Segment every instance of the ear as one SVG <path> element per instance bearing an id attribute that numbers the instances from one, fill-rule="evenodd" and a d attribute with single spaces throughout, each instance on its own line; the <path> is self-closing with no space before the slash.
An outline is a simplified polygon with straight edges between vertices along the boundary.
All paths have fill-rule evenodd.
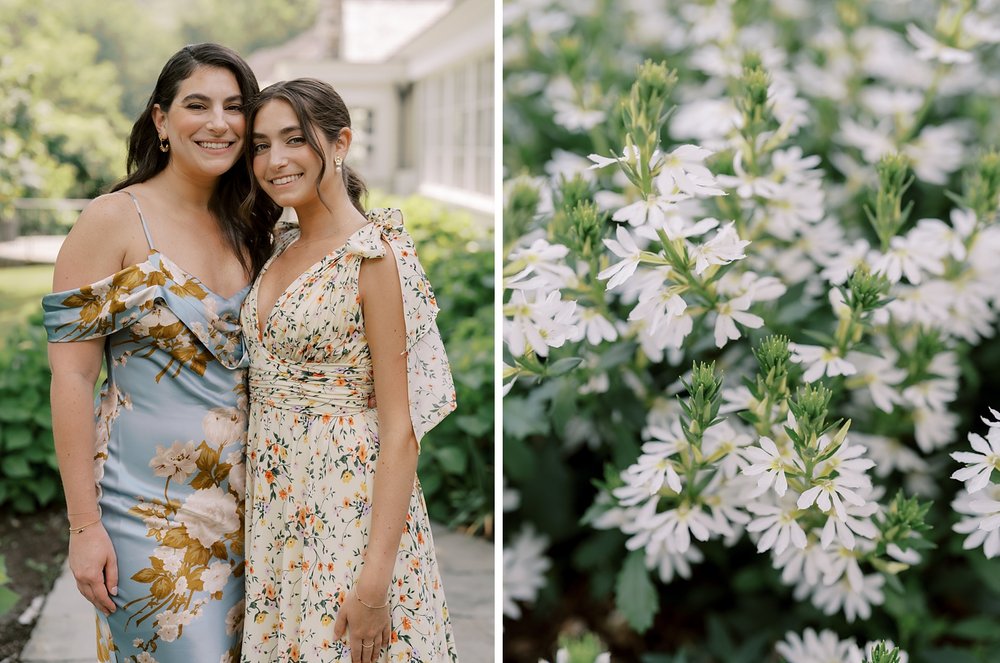
<path id="1" fill-rule="evenodd" d="M 163 135 L 165 132 L 166 118 L 166 114 L 162 109 L 159 104 L 154 104 L 152 111 L 152 119 L 158 135 Z"/>
<path id="2" fill-rule="evenodd" d="M 348 154 L 353 137 L 353 133 L 350 127 L 345 127 L 341 129 L 337 138 L 334 142 L 335 152 L 345 158 Z"/>

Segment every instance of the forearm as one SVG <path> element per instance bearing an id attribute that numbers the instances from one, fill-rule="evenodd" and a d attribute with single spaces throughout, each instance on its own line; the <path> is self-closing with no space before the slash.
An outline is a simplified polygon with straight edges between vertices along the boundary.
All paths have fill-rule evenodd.
<path id="1" fill-rule="evenodd" d="M 411 430 L 405 433 L 389 434 L 380 439 L 380 452 L 374 480 L 370 531 L 368 545 L 359 590 L 366 601 L 382 602 L 390 584 L 414 486 L 418 456 L 417 445 Z"/>
<path id="2" fill-rule="evenodd" d="M 78 525 L 78 519 L 87 522 L 95 518 L 98 508 L 93 469 L 96 431 L 93 400 L 94 381 L 80 373 L 54 373 L 51 386 L 51 407 L 55 448 L 67 506 L 67 511 L 72 525 Z"/>

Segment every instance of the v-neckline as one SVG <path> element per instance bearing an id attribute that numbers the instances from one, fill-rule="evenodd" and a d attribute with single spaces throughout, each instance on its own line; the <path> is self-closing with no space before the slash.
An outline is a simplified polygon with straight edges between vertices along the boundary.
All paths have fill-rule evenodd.
<path id="1" fill-rule="evenodd" d="M 370 220 L 350 234 L 344 242 L 319 258 L 308 266 L 281 291 L 277 295 L 266 316 L 261 317 L 259 296 L 262 282 L 271 265 L 281 256 L 296 242 L 300 239 L 301 232 L 298 228 L 294 229 L 298 234 L 282 248 L 269 258 L 261 270 L 252 288 L 253 298 L 251 303 L 254 316 L 254 325 L 257 332 L 257 337 L 260 342 L 264 343 L 264 327 L 273 317 L 283 301 L 298 289 L 301 283 L 307 276 L 343 253 L 354 237 L 374 224 L 374 220 Z"/>
<path id="2" fill-rule="evenodd" d="M 181 267 L 173 260 L 156 248 L 150 248 L 150 255 L 155 254 L 160 257 L 161 262 L 167 262 L 172 270 L 183 275 L 186 279 L 194 282 L 209 294 L 225 302 L 229 302 L 241 294 L 245 295 L 250 289 L 252 282 L 247 284 L 231 295 L 227 297 L 220 294 L 205 284 L 202 280 Z"/>

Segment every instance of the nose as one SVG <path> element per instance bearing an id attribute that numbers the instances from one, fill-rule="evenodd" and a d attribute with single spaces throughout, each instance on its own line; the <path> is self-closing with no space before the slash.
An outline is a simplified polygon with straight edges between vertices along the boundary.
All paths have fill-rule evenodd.
<path id="1" fill-rule="evenodd" d="M 215 107 L 211 111 L 207 121 L 206 126 L 209 130 L 218 134 L 222 134 L 226 132 L 228 128 L 228 124 L 225 120 L 224 108 L 219 107 Z"/>
<path id="2" fill-rule="evenodd" d="M 287 165 L 288 161 L 287 156 L 281 146 L 275 146 L 273 144 L 269 151 L 269 159 L 271 168 L 279 169 Z"/>

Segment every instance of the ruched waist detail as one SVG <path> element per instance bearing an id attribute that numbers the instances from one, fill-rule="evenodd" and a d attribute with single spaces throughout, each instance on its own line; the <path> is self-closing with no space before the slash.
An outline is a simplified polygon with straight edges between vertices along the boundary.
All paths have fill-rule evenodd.
<path id="1" fill-rule="evenodd" d="M 250 399 L 254 402 L 262 402 L 281 409 L 320 414 L 338 414 L 364 411 L 375 407 L 373 384 L 370 368 L 363 369 L 356 366 L 312 363 L 302 364 L 268 362 L 261 364 L 255 363 L 250 370 Z"/>

